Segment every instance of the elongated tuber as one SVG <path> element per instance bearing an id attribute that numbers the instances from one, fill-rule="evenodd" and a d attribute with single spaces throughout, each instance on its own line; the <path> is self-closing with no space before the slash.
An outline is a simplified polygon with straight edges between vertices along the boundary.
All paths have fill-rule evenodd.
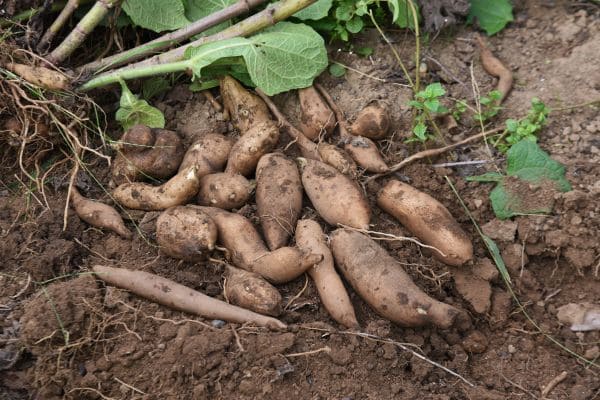
<path id="1" fill-rule="evenodd" d="M 112 207 L 106 204 L 88 199 L 81 195 L 75 187 L 71 188 L 71 197 L 72 205 L 77 215 L 83 220 L 91 225 L 96 227 L 110 230 L 118 234 L 126 239 L 131 239 L 132 235 L 131 231 L 126 227 L 122 218 L 118 212 Z"/>

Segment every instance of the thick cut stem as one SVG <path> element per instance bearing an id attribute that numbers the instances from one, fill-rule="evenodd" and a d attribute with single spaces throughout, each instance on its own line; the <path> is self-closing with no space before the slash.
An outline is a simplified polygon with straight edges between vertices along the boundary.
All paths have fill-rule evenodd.
<path id="1" fill-rule="evenodd" d="M 90 73 L 94 73 L 107 68 L 112 68 L 132 62 L 143 58 L 184 41 L 224 21 L 248 12 L 253 8 L 265 2 L 267 0 L 241 0 L 236 3 L 219 11 L 209 15 L 178 30 L 162 36 L 145 44 L 136 47 L 100 60 L 89 63 L 79 68 L 78 72 L 83 74 Z"/>
<path id="2" fill-rule="evenodd" d="M 47 29 L 37 46 L 38 53 L 45 52 L 51 42 L 55 36 L 65 24 L 70 17 L 80 4 L 80 0 L 68 0 L 67 3 L 51 26 Z"/>
<path id="3" fill-rule="evenodd" d="M 165 64 L 172 63 L 182 60 L 186 49 L 190 47 L 195 47 L 204 44 L 240 36 L 245 37 L 285 19 L 315 2 L 317 0 L 281 0 L 281 1 L 271 4 L 264 10 L 216 34 L 204 37 L 172 50 L 131 65 L 112 71 L 102 74 L 84 84 L 80 89 L 87 90 L 117 82 L 121 79 L 130 79 L 144 77 L 158 74 L 154 73 L 147 74 L 152 69 Z M 138 72 L 143 70 L 143 74 Z"/>
<path id="4" fill-rule="evenodd" d="M 47 57 L 47 61 L 53 64 L 59 64 L 63 61 L 78 47 L 100 22 L 118 0 L 98 0 L 86 15 L 81 20 L 77 25 L 58 47 L 53 50 Z"/>

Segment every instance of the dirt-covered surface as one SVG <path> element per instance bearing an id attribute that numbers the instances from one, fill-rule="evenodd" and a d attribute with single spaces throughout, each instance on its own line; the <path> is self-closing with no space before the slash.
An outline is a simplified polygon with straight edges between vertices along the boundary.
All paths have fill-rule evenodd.
<path id="1" fill-rule="evenodd" d="M 378 317 L 350 288 L 350 296 L 363 332 L 388 340 L 377 340 L 347 332 L 330 318 L 320 303 L 314 284 L 303 277 L 280 287 L 287 309 L 281 318 L 291 326 L 283 333 L 195 318 L 100 284 L 87 272 L 93 264 L 104 264 L 153 272 L 222 299 L 222 269 L 218 265 L 181 262 L 159 253 L 154 238 L 155 213 L 130 213 L 140 228 L 132 241 L 89 227 L 70 211 L 63 231 L 66 171 L 49 181 L 45 201 L 39 192 L 28 192 L 15 178 L 19 168 L 5 160 L 0 179 L 0 399 L 196 399 L 209 398 L 238 399 L 510 399 L 541 398 L 541 389 L 565 370 L 567 375 L 546 397 L 550 399 L 590 400 L 600 398 L 600 332 L 575 333 L 557 321 L 557 308 L 569 303 L 600 303 L 600 112 L 587 106 L 553 112 L 540 138 L 541 147 L 566 166 L 573 192 L 546 194 L 554 200 L 551 216 L 521 216 L 507 222 L 494 219 L 488 196 L 493 185 L 466 181 L 463 177 L 491 170 L 490 164 L 440 168 L 433 163 L 491 159 L 485 144 L 466 146 L 441 158 L 405 167 L 395 176 L 434 196 L 449 209 L 474 242 L 475 263 L 459 269 L 441 264 L 428 253 L 408 242 L 387 242 L 384 246 L 402 263 L 415 282 L 435 298 L 469 311 L 474 325 L 466 331 L 402 328 Z M 515 73 L 515 86 L 496 121 L 524 116 L 534 95 L 555 109 L 600 99 L 600 10 L 591 2 L 531 1 L 517 6 L 515 22 L 497 36 L 485 40 Z M 392 53 L 374 30 L 356 39 L 355 46 L 374 46 L 374 54 L 366 59 L 331 47 L 332 58 L 364 73 L 348 72 L 344 78 L 321 77 L 321 81 L 350 117 L 374 98 L 387 102 L 393 121 L 393 136 L 380 143 L 390 165 L 419 149 L 402 143 L 410 131 L 410 113 L 406 105 L 410 95 Z M 481 69 L 471 29 L 455 28 L 430 38 L 424 54 L 429 69 L 424 81 L 441 81 L 454 98 L 473 99 L 474 87 L 487 94 L 495 82 Z M 174 89 L 160 101 L 169 125 L 189 139 L 206 132 L 228 132 L 228 125 L 203 97 L 181 86 Z M 497 242 L 512 278 L 514 291 L 537 327 L 528 321 L 502 283 L 478 234 L 443 176 L 448 175 L 476 221 Z M 372 229 L 402 236 L 409 235 L 394 219 L 374 206 L 374 195 L 387 179 L 366 183 L 374 213 Z M 414 49 L 412 35 L 402 32 L 388 33 L 410 69 Z M 276 100 L 293 121 L 299 111 L 294 93 L 278 96 Z M 78 184 L 87 196 L 107 201 L 106 193 L 83 177 Z M 463 377 L 464 381 L 394 345 L 402 343 Z M 592 367 L 551 342 L 546 334 L 597 365 Z M 110 180 L 106 165 L 99 161 L 94 172 L 101 183 Z M 478 129 L 446 132 L 448 141 L 460 140 Z M 245 215 L 254 215 L 253 205 L 243 209 Z M 306 199 L 305 212 L 314 216 Z"/>

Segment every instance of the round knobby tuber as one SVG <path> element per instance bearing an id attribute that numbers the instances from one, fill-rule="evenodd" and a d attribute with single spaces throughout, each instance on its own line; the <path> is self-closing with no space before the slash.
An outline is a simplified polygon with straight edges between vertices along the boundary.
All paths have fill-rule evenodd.
<path id="1" fill-rule="evenodd" d="M 194 206 L 175 206 L 161 213 L 156 222 L 156 238 L 160 248 L 164 253 L 172 257 L 189 261 L 200 261 L 206 259 L 207 255 L 213 250 L 217 239 L 217 228 L 215 224 L 209 216 Z"/>
<path id="2" fill-rule="evenodd" d="M 383 139 L 388 133 L 391 124 L 387 108 L 380 102 L 375 101 L 372 102 L 359 112 L 354 122 L 350 125 L 348 130 L 352 135 L 361 136 L 376 140 Z"/>
<path id="3" fill-rule="evenodd" d="M 225 298 L 231 303 L 243 308 L 262 314 L 274 316 L 280 315 L 282 310 L 281 305 L 282 297 L 277 289 L 258 274 L 227 265 L 226 268 L 226 279 L 224 285 L 224 290 Z"/>
<path id="4" fill-rule="evenodd" d="M 460 266 L 473 258 L 473 247 L 470 239 L 450 213 L 442 204 L 427 194 L 420 191 L 409 185 L 396 180 L 391 180 L 381 189 L 377 197 L 377 203 L 379 207 L 393 216 L 412 233 L 426 244 L 434 247 L 440 251 L 433 250 L 434 257 L 447 264 L 455 266 Z"/>
<path id="5" fill-rule="evenodd" d="M 120 150 L 113 163 L 112 173 L 115 184 L 119 185 L 123 183 L 139 181 L 146 177 L 161 179 L 169 178 L 176 173 L 182 161 L 184 154 L 184 147 L 180 137 L 176 132 L 163 129 L 152 128 L 142 125 L 136 125 L 123 134 L 118 146 Z"/>
<path id="6" fill-rule="evenodd" d="M 300 125 L 300 129 L 306 137 L 314 141 L 331 134 L 335 128 L 336 120 L 333 112 L 314 87 L 309 87 L 297 90 L 301 109 Z"/>
<path id="7" fill-rule="evenodd" d="M 200 189 L 198 193 L 198 202 L 200 205 L 216 207 L 228 210 L 235 208 L 239 208 L 246 204 L 252 193 L 254 185 L 243 176 L 239 174 L 233 174 L 225 172 L 207 175 L 201 178 L 200 183 Z"/>

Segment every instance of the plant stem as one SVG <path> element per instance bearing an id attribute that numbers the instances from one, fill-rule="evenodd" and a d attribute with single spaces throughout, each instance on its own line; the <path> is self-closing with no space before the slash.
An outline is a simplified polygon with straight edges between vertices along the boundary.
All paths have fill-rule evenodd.
<path id="1" fill-rule="evenodd" d="M 81 86 L 79 90 L 88 90 L 116 82 L 120 79 L 128 79 L 141 77 L 134 72 L 140 69 L 146 69 L 168 63 L 181 61 L 184 57 L 185 50 L 190 47 L 193 47 L 208 43 L 240 36 L 245 37 L 285 19 L 311 4 L 317 0 L 281 0 L 281 1 L 271 4 L 264 10 L 251 16 L 244 20 L 214 35 L 203 37 L 197 40 L 172 50 L 131 65 L 112 71 L 102 74 Z"/>
<path id="2" fill-rule="evenodd" d="M 203 32 L 212 27 L 224 21 L 248 12 L 253 8 L 265 2 L 267 0 L 241 0 L 232 5 L 198 20 L 176 31 L 169 33 L 147 43 L 103 59 L 86 64 L 78 69 L 77 73 L 94 73 L 107 68 L 112 68 L 147 57 L 154 53 L 186 40 L 193 36 Z"/>
<path id="3" fill-rule="evenodd" d="M 86 15 L 81 20 L 77 25 L 58 47 L 53 50 L 47 57 L 47 61 L 53 64 L 59 64 L 63 61 L 84 41 L 87 36 L 100 22 L 108 12 L 108 10 L 119 0 L 98 0 Z"/>
<path id="4" fill-rule="evenodd" d="M 408 0 L 408 5 L 410 6 L 414 24 L 415 30 L 415 43 L 416 47 L 415 52 L 415 82 L 414 91 L 416 94 L 419 90 L 420 82 L 420 76 L 419 72 L 420 68 L 420 31 L 416 8 L 412 0 Z"/>
<path id="5" fill-rule="evenodd" d="M 52 24 L 46 31 L 38 44 L 36 48 L 39 53 L 46 50 L 49 45 L 55 36 L 60 30 L 64 25 L 70 17 L 73 12 L 79 7 L 80 1 L 78 0 L 68 0 L 68 1 L 63 9 L 56 19 Z"/>

